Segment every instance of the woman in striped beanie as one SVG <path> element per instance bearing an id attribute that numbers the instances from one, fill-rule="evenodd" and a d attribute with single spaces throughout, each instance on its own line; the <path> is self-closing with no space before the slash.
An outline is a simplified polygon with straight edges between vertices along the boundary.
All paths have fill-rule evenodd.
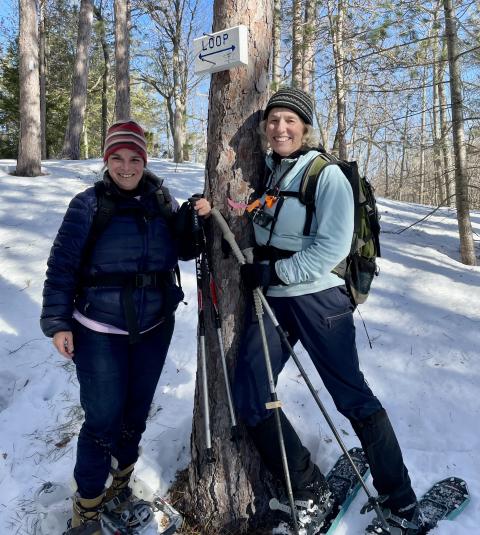
<path id="1" fill-rule="evenodd" d="M 104 149 L 105 172 L 102 180 L 74 197 L 69 206 L 51 250 L 44 287 L 41 326 L 45 335 L 52 337 L 54 346 L 62 356 L 75 362 L 85 420 L 79 433 L 74 477 L 77 487 L 73 502 L 73 516 L 69 533 L 77 533 L 79 527 L 89 523 L 88 533 L 101 535 L 100 514 L 104 508 L 112 515 L 120 515 L 126 503 L 132 504 L 132 494 L 128 484 L 139 454 L 138 445 L 146 425 L 147 416 L 168 350 L 174 326 L 174 311 L 184 296 L 176 276 L 178 259 L 187 260 L 194 257 L 190 204 L 186 202 L 180 209 L 160 179 L 147 169 L 147 144 L 143 128 L 133 120 L 116 122 L 109 128 Z M 206 199 L 199 199 L 194 207 L 200 216 L 208 215 L 211 207 Z"/>

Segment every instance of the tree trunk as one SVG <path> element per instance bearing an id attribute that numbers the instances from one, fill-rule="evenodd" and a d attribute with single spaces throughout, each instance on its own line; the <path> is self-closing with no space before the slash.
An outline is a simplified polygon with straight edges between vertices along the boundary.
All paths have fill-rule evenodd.
<path id="1" fill-rule="evenodd" d="M 423 205 L 424 201 L 425 177 L 425 142 L 426 134 L 425 130 L 426 124 L 426 107 L 427 103 L 426 99 L 427 95 L 426 85 L 427 81 L 427 70 L 425 66 L 423 76 L 422 101 L 421 107 L 420 146 L 419 178 L 419 198 L 418 202 Z"/>
<path id="2" fill-rule="evenodd" d="M 407 150 L 408 142 L 408 122 L 410 110 L 410 96 L 407 99 L 407 105 L 404 123 L 404 127 L 402 135 L 402 153 L 400 165 L 400 172 L 399 181 L 396 198 L 401 201 L 403 200 L 403 193 L 404 179 L 406 172 L 405 167 Z"/>
<path id="3" fill-rule="evenodd" d="M 175 99 L 175 108 L 173 117 L 174 119 L 173 135 L 174 153 L 174 163 L 182 163 L 184 160 L 184 156 L 183 149 L 185 141 L 185 137 L 184 116 L 185 110 L 182 105 L 182 104 L 180 99 L 178 95 Z"/>
<path id="4" fill-rule="evenodd" d="M 302 1 L 300 0 L 293 0 L 292 11 L 293 11 L 292 32 L 292 87 L 302 88 L 302 69 L 303 47 L 303 40 L 304 34 L 303 30 Z"/>
<path id="5" fill-rule="evenodd" d="M 345 72 L 345 58 L 343 40 L 345 12 L 346 8 L 343 0 L 338 0 L 337 5 L 337 14 L 330 13 L 330 19 L 333 47 L 333 52 L 335 68 L 335 88 L 337 107 L 337 129 L 334 142 L 333 152 L 337 154 L 340 159 L 347 159 L 346 132 L 346 95 Z"/>
<path id="6" fill-rule="evenodd" d="M 447 46 L 448 50 L 452 117 L 452 128 L 455 162 L 456 206 L 460 240 L 460 252 L 462 264 L 471 265 L 476 265 L 475 249 L 474 244 L 469 210 L 468 181 L 466 169 L 466 152 L 464 138 L 463 100 L 461 82 L 460 62 L 458 52 L 458 40 L 456 30 L 455 14 L 452 0 L 444 0 L 444 4 Z"/>
<path id="7" fill-rule="evenodd" d="M 20 176 L 37 176 L 41 174 L 41 136 L 40 113 L 39 59 L 38 27 L 36 14 L 36 2 L 32 0 L 19 0 L 19 55 L 20 107 L 20 132 L 16 174 Z"/>
<path id="8" fill-rule="evenodd" d="M 104 62 L 104 68 L 102 76 L 101 110 L 101 151 L 103 154 L 108 125 L 108 88 L 110 68 L 110 52 L 106 37 L 105 21 L 102 13 L 99 8 L 94 7 L 95 15 L 99 23 L 99 36 L 101 43 Z"/>
<path id="9" fill-rule="evenodd" d="M 183 147 L 186 139 L 185 130 L 186 96 L 182 90 L 182 58 L 181 54 L 182 34 L 182 30 L 180 14 L 180 6 L 177 7 L 177 15 L 174 35 L 172 37 L 173 48 L 172 53 L 173 77 L 173 95 L 174 105 L 173 126 L 174 160 L 175 163 L 183 163 Z"/>
<path id="10" fill-rule="evenodd" d="M 279 88 L 281 80 L 281 34 L 282 12 L 281 8 L 282 6 L 282 0 L 273 0 L 274 6 L 273 26 L 272 30 L 273 34 L 272 39 L 272 88 L 275 92 Z"/>
<path id="11" fill-rule="evenodd" d="M 41 134 L 41 155 L 42 159 L 47 159 L 46 126 L 46 39 L 45 16 L 45 6 L 46 0 L 41 0 L 39 3 L 39 65 L 40 97 L 40 112 Z"/>
<path id="12" fill-rule="evenodd" d="M 384 146 L 385 158 L 384 162 L 385 166 L 384 165 L 385 173 L 385 192 L 384 194 L 386 198 L 388 198 L 390 193 L 389 166 L 389 156 L 388 152 L 387 135 L 387 130 L 385 127 L 384 132 Z"/>
<path id="13" fill-rule="evenodd" d="M 317 0 L 306 0 L 305 7 L 304 32 L 303 39 L 302 68 L 302 89 L 309 93 L 314 94 L 314 89 L 313 85 L 315 65 L 315 31 L 317 23 Z"/>
<path id="14" fill-rule="evenodd" d="M 452 160 L 451 145 L 449 139 L 449 128 L 447 111 L 448 109 L 447 101 L 443 83 L 444 81 L 444 65 L 443 61 L 440 65 L 439 74 L 438 95 L 439 93 L 439 110 L 441 141 L 441 149 L 444 167 L 444 180 L 447 202 L 447 206 L 452 206 L 454 202 L 452 197 L 453 193 L 452 172 L 454 165 Z M 446 43 L 444 39 L 444 47 L 446 50 Z"/>
<path id="15" fill-rule="evenodd" d="M 273 9 L 272 0 L 243 0 L 234 3 L 230 0 L 216 0 L 214 4 L 214 18 L 213 31 L 242 24 L 249 26 L 250 61 L 248 67 L 217 73 L 212 76 L 210 91 L 206 175 L 207 197 L 224 212 L 235 235 L 239 238 L 247 233 L 245 219 L 225 210 L 227 197 L 240 201 L 248 199 L 248 182 L 256 181 L 263 171 L 263 157 L 259 144 L 257 127 L 268 98 L 268 70 L 271 46 Z M 205 446 L 204 420 L 198 373 L 191 444 L 191 462 L 188 472 L 188 486 L 185 506 L 189 515 L 202 526 L 201 533 L 252 533 L 268 513 L 268 479 L 260 464 L 256 451 L 247 436 L 242 436 L 237 447 L 230 439 L 230 420 L 223 378 L 216 370 L 222 370 L 215 329 L 211 316 L 207 314 L 206 345 L 208 352 L 210 415 L 215 464 L 207 464 L 204 456 Z M 232 258 L 223 260 L 218 229 L 212 221 L 214 239 L 209 245 L 212 255 L 212 265 L 219 291 L 225 350 L 228 366 L 231 371 L 236 358 L 245 303 L 236 261 Z"/>
<path id="16" fill-rule="evenodd" d="M 80 159 L 80 146 L 84 120 L 87 97 L 87 91 L 89 60 L 89 50 L 91 37 L 93 18 L 93 7 L 90 0 L 81 0 L 79 18 L 77 44 L 72 81 L 72 88 L 69 115 L 62 151 L 62 157 L 68 159 L 76 160 Z"/>
<path id="17" fill-rule="evenodd" d="M 89 146 L 88 129 L 87 129 L 85 124 L 84 123 L 83 133 L 83 137 L 84 149 L 85 159 L 87 159 L 90 157 L 89 154 Z"/>
<path id="18" fill-rule="evenodd" d="M 432 112 L 433 124 L 433 133 L 434 167 L 434 172 L 437 195 L 433 202 L 436 204 L 440 203 L 444 199 L 443 180 L 443 175 L 440 145 L 441 141 L 439 113 L 439 92 L 438 87 L 441 82 L 439 79 L 440 66 L 436 59 L 433 64 L 433 108 Z"/>
<path id="19" fill-rule="evenodd" d="M 130 87 L 129 64 L 129 4 L 128 0 L 114 0 L 115 26 L 115 68 L 116 90 L 115 112 L 116 120 L 126 120 L 130 118 Z"/>

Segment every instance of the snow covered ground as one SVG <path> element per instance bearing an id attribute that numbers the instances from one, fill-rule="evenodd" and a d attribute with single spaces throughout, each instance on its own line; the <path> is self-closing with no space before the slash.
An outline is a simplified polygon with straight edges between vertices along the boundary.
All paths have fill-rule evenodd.
<path id="1" fill-rule="evenodd" d="M 480 268 L 464 266 L 458 261 L 458 237 L 454 210 L 445 208 L 408 230 L 400 231 L 427 214 L 431 208 L 381 199 L 383 257 L 380 261 L 381 275 L 375 280 L 372 296 L 360 309 L 374 349 L 370 349 L 360 316 L 356 312 L 358 344 L 362 367 L 372 388 L 385 405 L 396 430 L 415 489 L 422 494 L 434 480 L 457 474 L 468 482 L 473 501 L 455 522 L 442 522 L 434 535 L 470 535 L 480 533 L 480 354 Z M 34 491 L 46 480 L 69 484 L 75 456 L 75 437 L 80 425 L 78 388 L 72 364 L 62 359 L 39 329 L 41 294 L 48 252 L 70 198 L 100 176 L 101 161 L 45 161 L 46 176 L 27 178 L 9 176 L 16 162 L 0 159 L 0 533 L 35 534 Z M 166 493 L 177 469 L 185 467 L 189 460 L 189 442 L 196 363 L 196 302 L 193 263 L 182 263 L 182 280 L 188 305 L 180 307 L 173 341 L 156 394 L 136 475 L 153 489 Z M 279 382 L 279 397 L 285 402 L 286 410 L 322 470 L 329 470 L 340 451 L 293 365 L 288 365 Z M 202 190 L 203 170 L 200 166 L 152 160 L 150 168 L 162 176 L 179 202 Z M 338 529 L 337 535 L 361 535 L 369 519 L 358 514 L 365 497 L 358 495 Z M 320 395 L 349 447 L 358 444 L 347 421 L 337 413 L 323 386 L 317 381 Z M 480 214 L 475 211 L 471 216 L 478 244 L 480 232 Z M 303 351 L 298 352 L 308 371 L 315 375 Z"/>

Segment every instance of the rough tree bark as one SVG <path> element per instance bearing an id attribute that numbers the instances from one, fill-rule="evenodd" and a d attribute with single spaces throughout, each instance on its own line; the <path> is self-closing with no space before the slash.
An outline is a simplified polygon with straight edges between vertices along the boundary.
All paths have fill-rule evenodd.
<path id="1" fill-rule="evenodd" d="M 19 54 L 20 106 L 20 128 L 19 145 L 17 161 L 16 174 L 20 176 L 37 176 L 41 174 L 41 136 L 40 113 L 39 60 L 39 50 L 37 17 L 35 0 L 19 0 Z"/>
<path id="2" fill-rule="evenodd" d="M 466 153 L 464 137 L 463 98 L 462 93 L 460 63 L 458 48 L 458 39 L 456 30 L 455 13 L 452 0 L 444 0 L 445 22 L 445 33 L 447 44 L 449 64 L 453 140 L 455 160 L 455 174 L 457 219 L 459 229 L 461 262 L 467 265 L 476 265 L 475 249 L 472 231 L 469 208 L 468 183 L 466 168 Z"/>
<path id="3" fill-rule="evenodd" d="M 87 98 L 87 90 L 89 59 L 89 50 L 91 37 L 93 18 L 93 7 L 90 0 L 81 0 L 79 18 L 77 44 L 72 81 L 72 86 L 69 115 L 62 151 L 62 157 L 68 159 L 76 160 L 80 159 L 80 145 L 83 128 Z"/>
<path id="4" fill-rule="evenodd" d="M 130 87 L 129 64 L 129 0 L 114 0 L 115 26 L 115 71 L 116 89 L 115 112 L 116 120 L 125 120 L 130 118 Z"/>
<path id="5" fill-rule="evenodd" d="M 248 183 L 257 181 L 263 169 L 263 159 L 257 133 L 258 123 L 269 96 L 268 68 L 271 48 L 273 8 L 271 0 L 215 0 L 213 32 L 244 23 L 249 29 L 249 66 L 213 74 L 211 83 L 209 109 L 206 175 L 206 192 L 213 204 L 225 214 L 237 239 L 246 234 L 246 220 L 227 209 L 227 197 L 240 201 L 246 201 L 249 191 Z M 217 462 L 210 464 L 205 463 L 205 447 L 204 424 L 198 373 L 191 443 L 191 463 L 188 470 L 188 483 L 184 506 L 189 517 L 201 525 L 201 533 L 252 533 L 268 513 L 268 479 L 260 464 L 254 447 L 246 436 L 242 436 L 237 447 L 230 439 L 230 419 L 221 370 L 220 357 L 214 326 L 208 313 L 206 343 L 208 350 L 207 360 L 209 371 L 210 411 L 213 450 Z M 213 238 L 210 242 L 213 270 L 219 290 L 225 349 L 228 364 L 231 372 L 236 358 L 244 308 L 244 295 L 239 283 L 239 269 L 233 257 L 225 261 L 221 252 L 219 231 L 211 221 Z"/>

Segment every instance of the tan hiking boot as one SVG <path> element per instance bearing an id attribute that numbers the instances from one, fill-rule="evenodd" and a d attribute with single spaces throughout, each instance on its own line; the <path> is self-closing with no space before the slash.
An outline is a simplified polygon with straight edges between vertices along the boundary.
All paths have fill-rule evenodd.
<path id="1" fill-rule="evenodd" d="M 113 477 L 112 483 L 106 492 L 104 503 L 108 505 L 109 512 L 120 512 L 122 508 L 130 499 L 132 495 L 132 491 L 129 486 L 129 483 L 134 470 L 134 464 L 132 464 L 121 470 L 111 468 L 111 473 Z"/>
<path id="2" fill-rule="evenodd" d="M 103 504 L 105 493 L 103 493 L 98 497 L 91 499 L 82 498 L 77 492 L 73 499 L 73 512 L 71 524 L 72 529 L 67 532 L 72 535 L 79 531 L 74 529 L 87 525 L 93 529 L 88 530 L 89 535 L 101 535 L 100 516 L 103 508 Z"/>

